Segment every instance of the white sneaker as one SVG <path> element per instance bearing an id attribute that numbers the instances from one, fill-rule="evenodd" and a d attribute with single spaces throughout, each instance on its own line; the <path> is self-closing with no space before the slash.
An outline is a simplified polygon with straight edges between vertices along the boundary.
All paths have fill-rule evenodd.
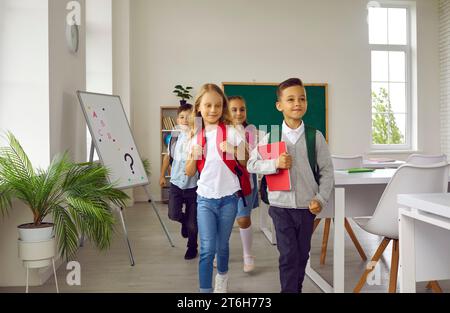
<path id="1" fill-rule="evenodd" d="M 227 293 L 228 281 L 228 274 L 220 275 L 222 274 L 217 274 L 215 280 L 215 286 L 214 293 Z"/>
<path id="2" fill-rule="evenodd" d="M 254 271 L 255 267 L 254 257 L 252 256 L 245 256 L 244 259 L 244 263 L 243 270 L 245 273 L 249 273 L 253 271 Z"/>

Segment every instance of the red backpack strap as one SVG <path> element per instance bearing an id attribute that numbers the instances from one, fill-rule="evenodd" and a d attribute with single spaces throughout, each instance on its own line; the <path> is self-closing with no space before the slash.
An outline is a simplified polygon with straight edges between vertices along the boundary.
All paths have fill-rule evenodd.
<path id="1" fill-rule="evenodd" d="M 216 144 L 218 153 L 226 164 L 234 174 L 236 174 L 234 168 L 235 159 L 234 156 L 226 152 L 221 152 L 220 145 L 223 142 L 227 141 L 227 128 L 225 124 L 224 123 L 220 123 L 217 130 Z"/>
<path id="2" fill-rule="evenodd" d="M 197 137 L 197 144 L 201 146 L 202 150 L 203 151 L 201 159 L 197 160 L 197 169 L 200 174 L 203 169 L 205 164 L 206 159 L 205 158 L 205 148 L 206 144 L 205 129 L 203 128 L 198 132 Z"/>
<path id="3" fill-rule="evenodd" d="M 245 197 L 251 193 L 250 176 L 246 168 L 241 165 L 234 157 L 234 155 L 230 155 L 224 152 L 221 152 L 220 147 L 220 143 L 221 143 L 227 140 L 227 129 L 226 124 L 220 123 L 217 135 L 216 143 L 219 154 L 224 162 L 233 174 L 234 174 L 238 177 L 242 193 Z M 245 204 L 245 199 L 243 199 L 243 200 Z"/>

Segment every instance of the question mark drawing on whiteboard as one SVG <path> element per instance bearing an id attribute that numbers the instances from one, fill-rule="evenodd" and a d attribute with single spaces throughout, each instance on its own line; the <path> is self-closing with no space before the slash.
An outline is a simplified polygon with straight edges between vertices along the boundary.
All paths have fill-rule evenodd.
<path id="1" fill-rule="evenodd" d="M 130 167 L 132 171 L 132 174 L 136 174 L 135 173 L 133 169 L 134 161 L 133 157 L 129 154 L 128 153 L 124 155 L 124 158 L 126 162 L 128 158 L 132 160 L 131 161 Z"/>

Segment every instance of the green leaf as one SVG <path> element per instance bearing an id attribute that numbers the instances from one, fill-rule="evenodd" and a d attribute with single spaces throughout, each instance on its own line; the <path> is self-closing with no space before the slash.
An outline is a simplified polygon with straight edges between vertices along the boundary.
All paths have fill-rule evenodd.
<path id="1" fill-rule="evenodd" d="M 142 160 L 144 169 L 148 177 L 149 176 L 151 175 L 151 165 L 149 160 L 148 159 L 144 159 Z"/>
<path id="2" fill-rule="evenodd" d="M 52 215 L 58 242 L 58 252 L 67 259 L 77 253 L 79 234 L 84 233 L 87 239 L 91 240 L 100 249 L 105 249 L 109 247 L 114 229 L 115 220 L 112 214 L 113 206 L 124 207 L 128 196 L 122 191 L 117 189 L 108 181 L 109 169 L 97 163 L 73 163 L 66 153 L 54 157 L 47 169 L 34 169 L 19 143 L 12 134 L 8 132 L 9 146 L 0 147 L 0 211 L 3 216 L 11 209 L 11 201 L 18 198 L 29 207 L 33 215 L 33 221 L 37 226 L 50 214 Z"/>

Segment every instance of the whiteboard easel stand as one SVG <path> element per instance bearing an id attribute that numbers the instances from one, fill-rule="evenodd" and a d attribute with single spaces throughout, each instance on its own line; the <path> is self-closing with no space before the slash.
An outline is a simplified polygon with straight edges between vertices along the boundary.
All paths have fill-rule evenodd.
<path id="1" fill-rule="evenodd" d="M 126 242 L 129 254 L 130 262 L 131 266 L 134 266 L 135 264 L 134 258 L 129 240 L 126 226 L 123 215 L 123 207 L 120 207 L 119 213 L 121 220 L 122 226 L 124 233 L 125 242 Z M 93 141 L 91 141 L 90 153 L 89 158 L 89 162 L 92 163 L 94 158 L 95 145 Z M 82 234 L 80 241 L 80 247 L 83 247 L 85 238 L 84 234 Z"/>
<path id="2" fill-rule="evenodd" d="M 170 243 L 171 247 L 176 247 L 175 246 L 166 226 L 162 220 L 158 211 L 154 204 L 148 191 L 144 186 L 142 186 L 148 198 L 148 202 L 151 204 L 164 231 Z M 126 226 L 123 215 L 123 207 L 120 207 L 119 213 L 120 215 L 123 231 L 129 254 L 131 266 L 134 266 L 135 264 L 133 255 L 129 240 Z M 95 146 L 94 141 L 91 141 L 91 146 L 90 151 L 89 162 L 93 162 L 94 156 Z M 84 235 L 83 233 L 80 243 L 80 247 L 82 247 L 84 243 Z"/>
<path id="3" fill-rule="evenodd" d="M 146 193 L 148 198 L 148 202 L 151 203 L 152 206 L 154 210 L 165 233 L 168 239 L 171 246 L 171 247 L 175 247 L 175 246 L 169 233 L 166 226 L 162 220 L 158 211 L 152 200 L 150 195 L 146 187 L 144 186 L 142 186 Z"/>
<path id="4" fill-rule="evenodd" d="M 167 236 L 172 247 L 174 247 L 172 240 L 154 204 L 152 203 L 151 198 L 145 186 L 150 184 L 144 168 L 142 164 L 136 164 L 142 177 L 142 181 L 137 184 L 132 184 L 124 183 L 123 176 L 129 176 L 128 167 L 125 174 L 123 170 L 123 163 L 117 164 L 117 158 L 111 158 L 112 154 L 112 150 L 108 150 L 108 145 L 104 146 L 106 150 L 104 151 L 95 143 L 103 141 L 97 135 L 104 136 L 100 131 L 102 127 L 108 129 L 107 124 L 109 124 L 106 113 L 105 104 L 110 106 L 109 112 L 114 115 L 108 116 L 111 121 L 111 125 L 115 125 L 117 133 L 122 135 L 111 141 L 114 142 L 118 141 L 129 144 L 132 150 L 121 158 L 127 159 L 127 154 L 133 163 L 133 158 L 130 153 L 134 153 L 134 157 L 142 162 L 137 149 L 133 152 L 131 152 L 136 145 L 132 133 L 126 114 L 119 96 L 79 91 L 77 91 L 77 95 L 90 132 L 92 137 L 89 161 L 93 163 L 94 155 L 94 151 L 97 151 L 101 164 L 109 164 L 108 167 L 115 166 L 116 174 L 110 177 L 110 181 L 119 182 L 122 180 L 122 183 L 118 183 L 116 188 L 120 190 L 141 186 L 143 187 L 154 210 Z M 124 208 L 122 206 L 119 211 L 132 266 L 134 266 L 134 260 L 123 215 Z M 101 126 L 99 131 L 95 132 L 97 126 Z M 81 246 L 85 235 L 82 233 Z M 112 140 L 110 132 L 107 137 Z M 147 179 L 148 180 L 144 180 L 144 174 Z M 96 112 L 99 112 L 98 116 Z"/>

